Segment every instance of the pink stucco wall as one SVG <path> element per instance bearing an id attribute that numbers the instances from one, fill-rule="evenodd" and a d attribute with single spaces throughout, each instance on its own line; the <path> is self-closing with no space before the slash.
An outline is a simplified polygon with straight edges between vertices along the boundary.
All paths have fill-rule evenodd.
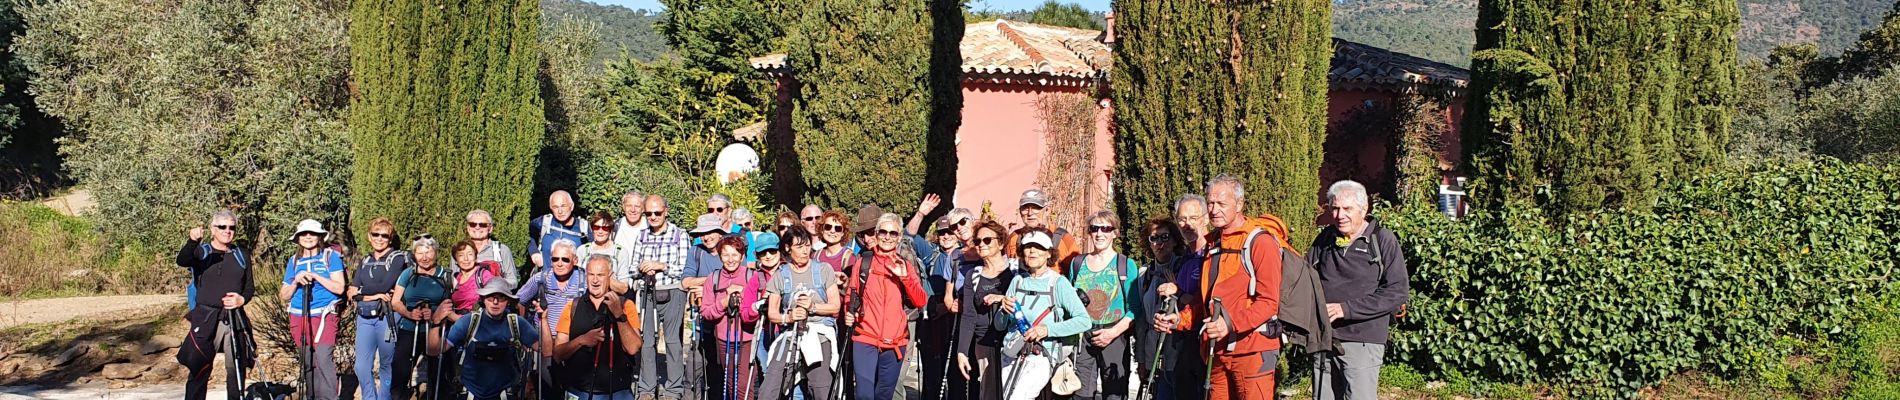
<path id="1" fill-rule="evenodd" d="M 958 185 L 954 205 L 979 211 L 985 201 L 991 202 L 993 209 L 1006 217 L 1014 209 L 1022 191 L 1035 186 L 1036 175 L 1042 166 L 1046 140 L 1034 103 L 1041 94 L 1057 92 L 1083 93 L 1086 88 L 1059 86 L 1038 86 L 965 81 L 963 87 L 964 103 L 963 120 L 958 132 Z M 1109 178 L 1104 172 L 1112 168 L 1112 137 L 1108 134 L 1109 114 L 1105 108 L 1097 114 L 1095 179 L 1100 187 L 1107 188 Z"/>

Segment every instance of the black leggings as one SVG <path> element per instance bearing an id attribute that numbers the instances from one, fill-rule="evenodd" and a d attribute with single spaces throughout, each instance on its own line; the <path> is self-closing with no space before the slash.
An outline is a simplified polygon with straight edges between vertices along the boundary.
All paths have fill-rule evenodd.
<path id="1" fill-rule="evenodd" d="M 227 386 L 227 397 L 231 399 L 239 399 L 242 393 L 242 380 L 236 375 L 241 371 L 229 367 L 230 361 L 222 365 L 214 363 L 216 354 L 226 351 L 218 346 L 217 338 L 220 325 L 219 316 L 224 311 L 200 307 L 187 313 L 186 318 L 190 323 L 187 337 L 180 346 L 176 360 L 189 371 L 184 398 L 188 400 L 205 400 L 212 374 L 222 371 L 226 374 Z M 232 354 L 227 354 L 227 359 L 231 358 Z M 251 367 L 247 363 L 243 368 Z"/>

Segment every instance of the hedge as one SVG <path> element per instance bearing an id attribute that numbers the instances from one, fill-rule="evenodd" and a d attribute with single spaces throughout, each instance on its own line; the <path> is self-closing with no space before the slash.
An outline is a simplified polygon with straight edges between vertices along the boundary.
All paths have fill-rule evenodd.
<path id="1" fill-rule="evenodd" d="M 1672 188 L 1647 212 L 1595 211 L 1556 217 L 1518 207 L 1478 212 L 1456 222 L 1420 206 L 1389 212 L 1384 222 L 1400 235 L 1413 275 L 1410 309 L 1392 339 L 1392 360 L 1433 374 L 1464 373 L 1504 382 L 1544 383 L 1579 397 L 1627 397 L 1673 373 L 1692 369 L 1745 378 L 1786 358 L 1790 349 L 1774 347 L 1777 338 L 1822 336 L 1847 330 L 1854 308 L 1890 290 L 1895 259 L 1900 250 L 1900 168 L 1824 163 L 1762 167 L 1688 179 Z"/>

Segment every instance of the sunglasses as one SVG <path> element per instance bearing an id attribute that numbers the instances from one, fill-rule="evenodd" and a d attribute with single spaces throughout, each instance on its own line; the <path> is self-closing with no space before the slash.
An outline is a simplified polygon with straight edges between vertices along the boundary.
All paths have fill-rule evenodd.
<path id="1" fill-rule="evenodd" d="M 300 238 L 303 237 L 308 236 L 315 237 L 320 236 L 319 234 L 312 232 L 302 232 L 295 235 L 295 236 Z"/>
<path id="2" fill-rule="evenodd" d="M 934 231 L 936 235 L 942 236 L 951 234 L 955 231 L 954 227 L 948 227 L 942 228 Z"/>
<path id="3" fill-rule="evenodd" d="M 557 262 L 566 263 L 570 263 L 574 261 L 574 259 L 569 257 L 553 257 L 550 261 Z"/>
<path id="4" fill-rule="evenodd" d="M 491 223 L 484 223 L 470 222 L 466 225 L 470 228 L 476 228 L 481 229 L 490 228 L 494 225 Z"/>
<path id="5" fill-rule="evenodd" d="M 995 237 L 980 237 L 973 240 L 974 243 L 981 246 L 987 246 L 996 244 L 999 240 Z"/>
<path id="6" fill-rule="evenodd" d="M 644 216 L 651 217 L 663 216 L 667 213 L 664 211 L 648 211 L 643 213 Z"/>
<path id="7" fill-rule="evenodd" d="M 961 227 L 969 224 L 972 221 L 968 218 L 964 218 L 955 223 L 954 223 L 949 226 L 957 227 Z"/>
<path id="8" fill-rule="evenodd" d="M 841 225 L 833 224 L 826 224 L 823 228 L 824 231 L 833 232 L 845 232 L 845 227 Z"/>
<path id="9" fill-rule="evenodd" d="M 801 220 L 808 222 L 814 222 L 821 218 L 820 216 L 806 216 L 801 218 L 803 219 Z"/>
<path id="10" fill-rule="evenodd" d="M 881 229 L 877 229 L 874 233 L 879 236 L 884 237 L 896 237 L 900 234 L 898 231 Z"/>
<path id="11" fill-rule="evenodd" d="M 772 255 L 779 255 L 782 251 L 778 249 L 767 249 L 765 250 L 760 250 L 755 254 L 759 256 Z"/>
<path id="12" fill-rule="evenodd" d="M 212 225 L 212 228 L 219 230 L 233 230 L 235 227 L 235 225 Z"/>
<path id="13" fill-rule="evenodd" d="M 780 224 L 782 225 L 778 225 L 778 229 L 781 230 L 785 230 L 789 229 L 795 225 L 787 224 Z"/>
<path id="14" fill-rule="evenodd" d="M 1092 225 L 1088 228 L 1088 232 L 1093 233 L 1108 233 L 1113 232 L 1117 229 L 1113 226 L 1101 225 Z"/>
<path id="15" fill-rule="evenodd" d="M 387 233 L 372 232 L 368 235 L 373 238 L 389 239 L 393 239 L 393 234 Z"/>
<path id="16" fill-rule="evenodd" d="M 1157 235 L 1148 236 L 1147 240 L 1152 243 L 1160 243 L 1171 242 L 1175 239 L 1172 235 L 1168 234 L 1157 234 Z"/>
<path id="17" fill-rule="evenodd" d="M 727 210 L 727 208 L 725 207 L 709 207 L 708 210 L 709 213 L 721 213 Z"/>
<path id="18" fill-rule="evenodd" d="M 613 226 L 609 223 L 600 223 L 596 222 L 593 228 L 594 231 L 609 231 L 613 230 Z"/>

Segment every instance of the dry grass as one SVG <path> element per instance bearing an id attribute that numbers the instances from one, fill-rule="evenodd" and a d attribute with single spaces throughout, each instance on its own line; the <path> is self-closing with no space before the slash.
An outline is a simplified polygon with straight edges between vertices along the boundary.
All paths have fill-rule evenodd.
<path id="1" fill-rule="evenodd" d="M 188 280 L 188 275 L 171 266 L 164 251 L 108 243 L 88 219 L 63 215 L 38 204 L 6 201 L 0 203 L 0 299 L 17 299 L 91 295 L 180 292 Z"/>

